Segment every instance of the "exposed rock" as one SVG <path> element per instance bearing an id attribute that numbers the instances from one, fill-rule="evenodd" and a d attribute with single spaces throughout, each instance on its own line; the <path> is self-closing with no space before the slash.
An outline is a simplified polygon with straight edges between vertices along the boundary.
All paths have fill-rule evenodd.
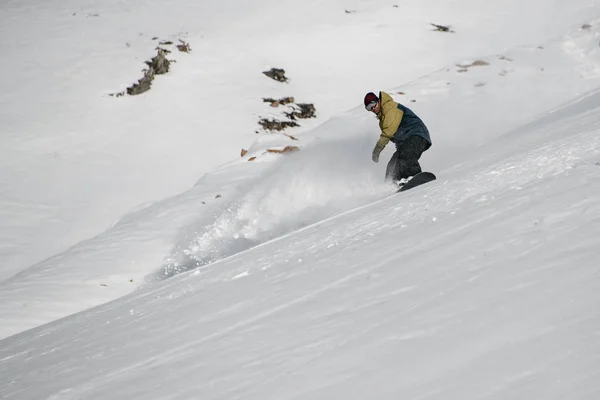
<path id="1" fill-rule="evenodd" d="M 187 53 L 191 52 L 191 49 L 190 44 L 185 42 L 181 40 L 178 41 L 181 43 L 176 46 L 179 51 Z"/>
<path id="2" fill-rule="evenodd" d="M 157 55 L 150 60 L 145 62 L 148 67 L 148 69 L 143 70 L 144 75 L 138 82 L 127 88 L 125 92 L 110 94 L 112 96 L 118 97 L 122 96 L 126 93 L 130 95 L 138 95 L 150 90 L 154 76 L 167 73 L 169 69 L 171 61 L 166 58 L 166 55 L 170 53 L 170 51 L 162 48 L 157 48 Z"/>
<path id="3" fill-rule="evenodd" d="M 269 120 L 265 118 L 264 118 L 259 121 L 259 124 L 266 130 L 271 130 L 280 131 L 286 128 L 291 127 L 295 127 L 300 126 L 294 121 L 281 121 L 274 119 Z"/>
<path id="4" fill-rule="evenodd" d="M 470 66 L 488 66 L 491 65 L 487 62 L 483 60 L 476 60 Z"/>
<path id="5" fill-rule="evenodd" d="M 263 74 L 277 81 L 282 82 L 287 82 L 288 78 L 285 75 L 285 70 L 276 68 L 271 68 L 271 70 L 267 71 L 263 71 Z"/>
<path id="6" fill-rule="evenodd" d="M 263 101 L 271 103 L 271 107 L 277 107 L 280 105 L 284 105 L 292 103 L 294 103 L 294 97 L 285 97 L 278 100 L 277 100 L 270 98 L 263 98 Z"/>
<path id="7" fill-rule="evenodd" d="M 476 66 L 486 66 L 491 65 L 487 62 L 482 60 L 477 60 L 469 64 L 464 65 L 460 64 L 456 64 L 456 66 L 460 68 L 456 71 L 459 72 L 467 72 L 469 68 Z"/>
<path id="8" fill-rule="evenodd" d="M 312 118 L 316 117 L 316 110 L 313 104 L 303 103 L 295 104 L 294 110 L 289 113 L 285 113 L 286 116 L 291 119 L 294 120 L 297 118 L 303 119 Z"/>
<path id="9" fill-rule="evenodd" d="M 138 82 L 127 88 L 127 94 L 132 95 L 138 95 L 147 91 L 151 89 L 151 83 L 154 78 L 154 71 L 152 67 L 147 70 L 145 70 L 144 75 Z"/>
<path id="10" fill-rule="evenodd" d="M 157 48 L 158 54 L 149 61 L 146 62 L 150 69 L 153 70 L 153 74 L 159 75 L 166 74 L 169 70 L 170 65 L 170 61 L 166 58 L 166 54 L 170 53 L 170 51 L 162 48 Z"/>
<path id="11" fill-rule="evenodd" d="M 283 149 L 267 149 L 267 152 L 270 153 L 287 153 L 296 151 L 300 150 L 300 148 L 296 146 L 287 146 Z"/>
<path id="12" fill-rule="evenodd" d="M 453 31 L 449 26 L 440 25 L 432 23 L 431 24 L 435 29 L 433 30 L 440 32 L 447 32 L 454 33 L 454 29 Z"/>
<path id="13" fill-rule="evenodd" d="M 456 64 L 458 67 L 466 69 L 471 67 L 478 66 L 487 66 L 491 65 L 487 62 L 483 60 L 477 60 L 469 64 L 464 65 L 462 64 Z"/>

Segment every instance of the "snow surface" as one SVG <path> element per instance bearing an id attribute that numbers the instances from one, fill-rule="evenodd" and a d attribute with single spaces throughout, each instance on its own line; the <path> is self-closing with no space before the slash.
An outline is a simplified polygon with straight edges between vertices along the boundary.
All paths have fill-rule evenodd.
<path id="1" fill-rule="evenodd" d="M 600 1 L 424 0 L 417 2 L 358 1 L 146 2 L 141 6 L 106 1 L 8 2 L 0 5 L 0 49 L 3 55 L 0 98 L 0 373 L 0 399 L 192 399 L 407 398 L 416 399 L 592 399 L 600 398 L 600 236 Z M 385 90 L 418 113 L 431 130 L 434 146 L 421 158 L 424 169 L 435 172 L 439 180 L 398 195 L 381 182 L 385 163 L 373 164 L 369 157 L 378 135 L 376 120 L 361 107 L 364 92 Z M 172 71 L 156 78 L 150 91 L 140 96 L 111 97 L 140 78 L 144 62 L 153 56 L 159 40 L 189 41 L 192 53 L 180 53 L 171 45 Z M 258 118 L 282 115 L 261 99 L 287 97 L 315 104 L 318 116 L 283 134 L 261 132 Z M 285 68 L 290 83 L 274 82 L 260 73 L 272 67 Z M 450 24 L 455 33 L 434 32 L 429 23 Z M 265 151 L 299 145 L 300 151 L 282 155 Z M 381 157 L 386 161 L 394 150 L 389 146 Z"/>

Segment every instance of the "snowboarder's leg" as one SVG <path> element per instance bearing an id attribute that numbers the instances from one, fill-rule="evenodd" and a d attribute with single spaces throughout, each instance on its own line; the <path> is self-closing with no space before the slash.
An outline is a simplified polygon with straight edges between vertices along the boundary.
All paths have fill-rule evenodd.
<path id="1" fill-rule="evenodd" d="M 398 155 L 399 153 L 400 152 L 396 151 L 391 158 L 388 163 L 386 168 L 385 181 L 386 183 L 390 183 L 394 181 L 395 177 L 395 170 L 398 159 Z"/>
<path id="2" fill-rule="evenodd" d="M 421 172 L 421 168 L 418 161 L 427 147 L 428 142 L 423 137 L 416 135 L 414 135 L 407 138 L 399 147 L 396 153 L 398 155 L 393 174 L 395 180 L 405 179 Z"/>

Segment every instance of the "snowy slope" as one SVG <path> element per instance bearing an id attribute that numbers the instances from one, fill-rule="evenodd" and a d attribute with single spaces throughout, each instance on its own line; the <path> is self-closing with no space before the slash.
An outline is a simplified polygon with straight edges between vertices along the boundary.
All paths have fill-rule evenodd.
<path id="1" fill-rule="evenodd" d="M 149 278 L 168 276 L 228 256 L 339 212 L 381 198 L 389 189 L 380 184 L 383 164 L 373 165 L 368 154 L 377 136 L 376 124 L 371 115 L 359 107 L 336 117 L 314 130 L 294 135 L 299 141 L 279 134 L 261 135 L 243 159 L 226 164 L 202 178 L 193 188 L 179 195 L 142 207 L 122 219 L 107 231 L 24 271 L 0 285 L 0 332 L 6 336 L 113 299 L 130 292 Z M 425 77 L 390 91 L 399 100 L 411 105 L 427 122 L 434 136 L 434 147 L 422 157 L 424 166 L 444 177 L 466 158 L 479 158 L 477 146 L 493 140 L 538 115 L 600 84 L 600 50 L 597 45 L 600 34 L 597 26 L 570 30 L 550 41 L 537 46 L 521 46 L 493 55 L 459 60 Z M 267 148 L 282 148 L 287 145 L 300 146 L 304 149 L 293 157 L 263 154 Z M 383 155 L 390 156 L 393 150 L 390 145 Z M 478 61 L 482 66 L 462 67 Z"/>
<path id="2" fill-rule="evenodd" d="M 559 1 L 459 1 L 430 0 L 404 4 L 393 1 L 282 1 L 276 0 L 204 2 L 150 0 L 138 5 L 111 1 L 65 1 L 58 6 L 50 2 L 6 2 L 0 6 L 0 49 L 4 56 L 0 84 L 0 227 L 0 279 L 7 278 L 107 229 L 134 207 L 186 191 L 202 174 L 233 159 L 256 139 L 257 120 L 272 113 L 261 97 L 294 96 L 298 101 L 316 104 L 318 120 L 303 124 L 305 130 L 359 104 L 365 92 L 403 84 L 468 57 L 495 54 L 518 45 L 538 45 L 594 19 L 598 4 L 597 0 Z M 144 62 L 154 55 L 158 41 L 189 41 L 192 53 L 180 53 L 171 46 L 172 72 L 156 79 L 151 91 L 140 97 L 115 99 L 107 94 L 120 92 L 140 78 Z M 285 68 L 291 80 L 286 86 L 270 80 L 260 73 L 271 67 Z M 451 35 L 432 31 L 429 22 L 451 24 L 457 32 Z"/>
<path id="3" fill-rule="evenodd" d="M 0 49 L 6 55 L 0 100 L 0 225 L 0 398 L 106 399 L 123 398 L 284 398 L 596 399 L 600 394 L 598 230 L 600 226 L 600 1 L 428 1 L 406 4 L 376 1 L 295 2 L 265 0 L 242 3 L 145 2 L 142 9 L 111 2 L 65 3 L 63 10 L 46 3 L 8 3 L 0 6 Z M 361 107 L 362 96 L 369 90 L 385 90 L 425 118 L 435 142 L 421 162 L 440 179 L 418 190 L 395 196 L 381 181 L 386 162 L 372 164 L 369 154 L 377 138 L 376 120 Z M 141 96 L 114 98 L 107 95 L 132 83 L 156 46 L 154 38 L 190 41 L 193 53 L 171 55 L 178 60 L 169 74 L 157 78 L 151 91 Z M 262 97 L 290 96 L 316 105 L 319 117 L 290 132 L 297 140 L 281 134 L 255 134 L 258 117 L 281 113 L 262 102 Z M 284 86 L 259 74 L 270 66 L 284 67 L 292 80 Z M 456 33 L 431 32 L 429 22 L 450 23 Z M 265 151 L 299 145 L 300 151 L 279 156 Z M 400 51 L 390 51 L 390 38 L 398 38 Z M 39 21 L 29 30 L 22 21 Z M 250 151 L 239 159 L 242 146 Z"/>
<path id="4" fill-rule="evenodd" d="M 3 340 L 1 354 L 2 398 L 104 399 L 123 398 L 206 399 L 219 398 L 270 399 L 389 398 L 472 399 L 596 399 L 600 393 L 599 313 L 597 287 L 600 282 L 597 255 L 600 206 L 600 92 L 595 92 L 518 130 L 500 144 L 492 143 L 480 149 L 480 159 L 462 164 L 456 172 L 419 190 L 386 198 L 316 224 L 188 274 L 182 274 L 105 305 Z"/>

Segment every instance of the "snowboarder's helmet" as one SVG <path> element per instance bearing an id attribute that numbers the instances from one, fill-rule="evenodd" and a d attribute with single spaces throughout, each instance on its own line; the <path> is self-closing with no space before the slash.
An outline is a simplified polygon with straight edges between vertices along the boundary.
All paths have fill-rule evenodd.
<path id="1" fill-rule="evenodd" d="M 367 107 L 370 103 L 379 101 L 378 97 L 372 92 L 370 92 L 365 95 L 364 102 L 365 107 Z"/>

